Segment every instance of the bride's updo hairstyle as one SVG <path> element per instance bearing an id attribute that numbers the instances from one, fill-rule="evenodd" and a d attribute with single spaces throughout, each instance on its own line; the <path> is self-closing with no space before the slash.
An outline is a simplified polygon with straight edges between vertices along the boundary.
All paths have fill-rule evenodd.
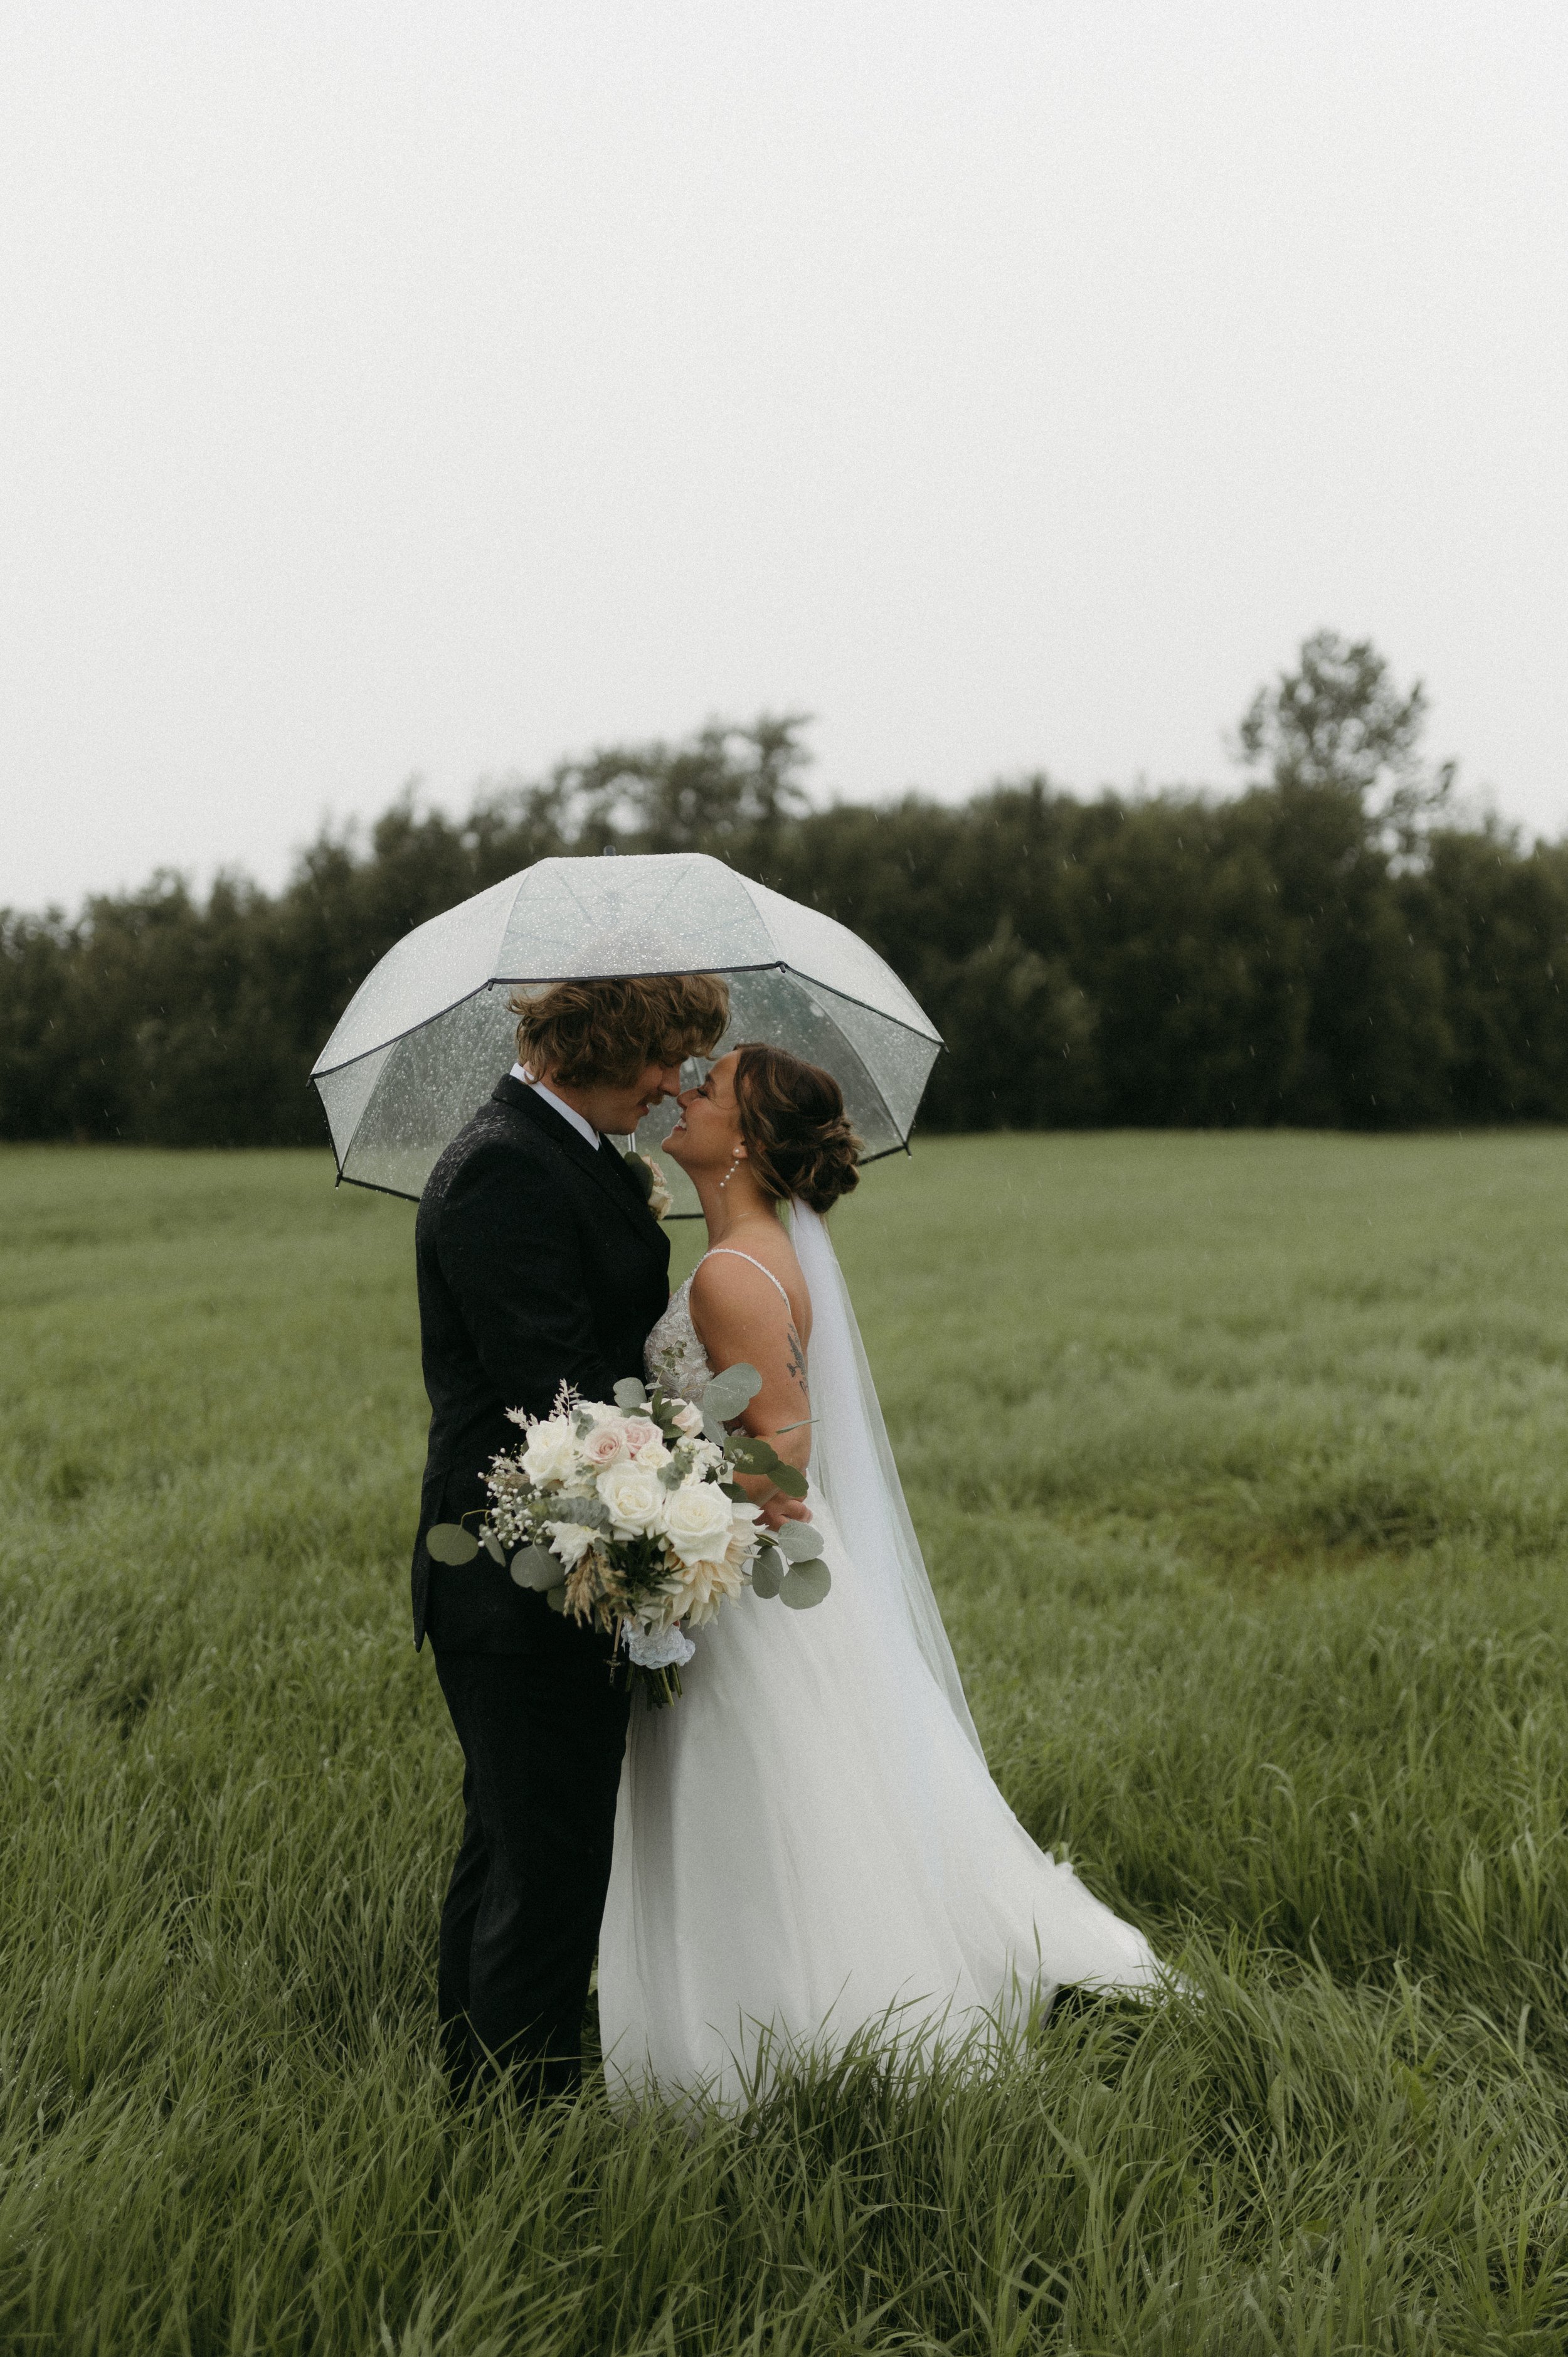
<path id="1" fill-rule="evenodd" d="M 757 1043 L 741 1044 L 733 1083 L 740 1127 L 752 1171 L 766 1193 L 780 1202 L 796 1195 L 822 1214 L 858 1185 L 861 1142 L 846 1117 L 842 1089 L 831 1073 L 776 1047 Z"/>

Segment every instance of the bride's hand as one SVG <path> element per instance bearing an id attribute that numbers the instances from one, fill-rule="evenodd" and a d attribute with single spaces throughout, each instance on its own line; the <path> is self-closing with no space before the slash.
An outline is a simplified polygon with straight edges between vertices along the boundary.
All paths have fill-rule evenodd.
<path id="1" fill-rule="evenodd" d="M 777 1531 L 785 1521 L 811 1521 L 811 1515 L 804 1501 L 796 1501 L 778 1491 L 762 1505 L 760 1520 L 766 1528 Z"/>
<path id="2" fill-rule="evenodd" d="M 757 1507 L 761 1523 L 767 1529 L 777 1530 L 785 1520 L 810 1521 L 812 1517 L 804 1502 L 794 1500 L 766 1477 L 732 1473 L 732 1478 L 752 1504 Z"/>

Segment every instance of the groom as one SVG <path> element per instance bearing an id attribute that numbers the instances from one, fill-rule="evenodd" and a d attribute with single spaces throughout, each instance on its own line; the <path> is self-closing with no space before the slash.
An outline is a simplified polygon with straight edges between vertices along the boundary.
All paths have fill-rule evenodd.
<path id="1" fill-rule="evenodd" d="M 437 1522 L 478 1523 L 489 1461 L 521 1437 L 507 1409 L 546 1415 L 564 1379 L 585 1397 L 608 1400 L 618 1379 L 642 1375 L 644 1340 L 667 1304 L 669 1243 L 611 1137 L 631 1132 L 653 1104 L 678 1091 L 682 1060 L 714 1049 L 728 1017 L 727 992 L 714 976 L 690 974 L 557 984 L 538 998 L 516 1001 L 518 1063 L 438 1160 L 420 1202 L 415 1236 L 424 1377 L 433 1410 L 412 1577 L 415 1645 L 431 1637 L 439 1681 L 464 1754 L 465 1826 L 440 1921 L 438 2004 L 446 2067 L 458 2092 L 495 2067 L 542 2095 L 571 2092 L 579 2079 L 582 2018 L 607 1885 L 628 1706 L 625 1686 L 611 1684 L 611 1641 L 551 1610 L 542 1594 L 519 1587 L 486 1551 L 462 1567 L 433 1563 L 424 1534 Z"/>

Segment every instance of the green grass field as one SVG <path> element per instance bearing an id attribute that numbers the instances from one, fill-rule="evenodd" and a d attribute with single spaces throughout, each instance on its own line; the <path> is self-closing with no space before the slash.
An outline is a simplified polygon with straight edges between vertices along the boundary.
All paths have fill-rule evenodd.
<path id="1" fill-rule="evenodd" d="M 1201 1999 L 1156 2010 L 1068 1999 L 1027 2048 L 981 2074 L 960 2054 L 911 2072 L 871 2052 L 798 2078 L 748 2119 L 618 2118 L 599 2095 L 542 2118 L 499 2101 L 452 2116 L 433 2058 L 434 1917 L 458 1819 L 458 1762 L 431 1667 L 407 1641 L 406 1562 L 423 1439 L 407 1205 L 333 1188 L 324 1157 L 11 1149 L 0 1156 L 0 1478 L 5 1480 L 0 1924 L 0 2348 L 132 2357 L 132 2352 L 677 2352 L 1560 2351 L 1568 2341 L 1568 1136 L 1463 1139 L 1137 1135 L 939 1141 L 871 1173 L 837 1229 L 908 1484 L 995 1773 L 1024 1821 L 1183 1964 Z"/>

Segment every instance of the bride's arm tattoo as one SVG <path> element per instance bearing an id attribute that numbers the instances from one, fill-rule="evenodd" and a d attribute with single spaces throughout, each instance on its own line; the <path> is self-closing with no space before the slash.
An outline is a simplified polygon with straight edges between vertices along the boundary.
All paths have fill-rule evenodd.
<path id="1" fill-rule="evenodd" d="M 809 1390 L 807 1377 L 807 1363 L 803 1350 L 792 1323 L 788 1333 L 788 1354 L 789 1366 L 803 1397 L 809 1405 Z"/>

